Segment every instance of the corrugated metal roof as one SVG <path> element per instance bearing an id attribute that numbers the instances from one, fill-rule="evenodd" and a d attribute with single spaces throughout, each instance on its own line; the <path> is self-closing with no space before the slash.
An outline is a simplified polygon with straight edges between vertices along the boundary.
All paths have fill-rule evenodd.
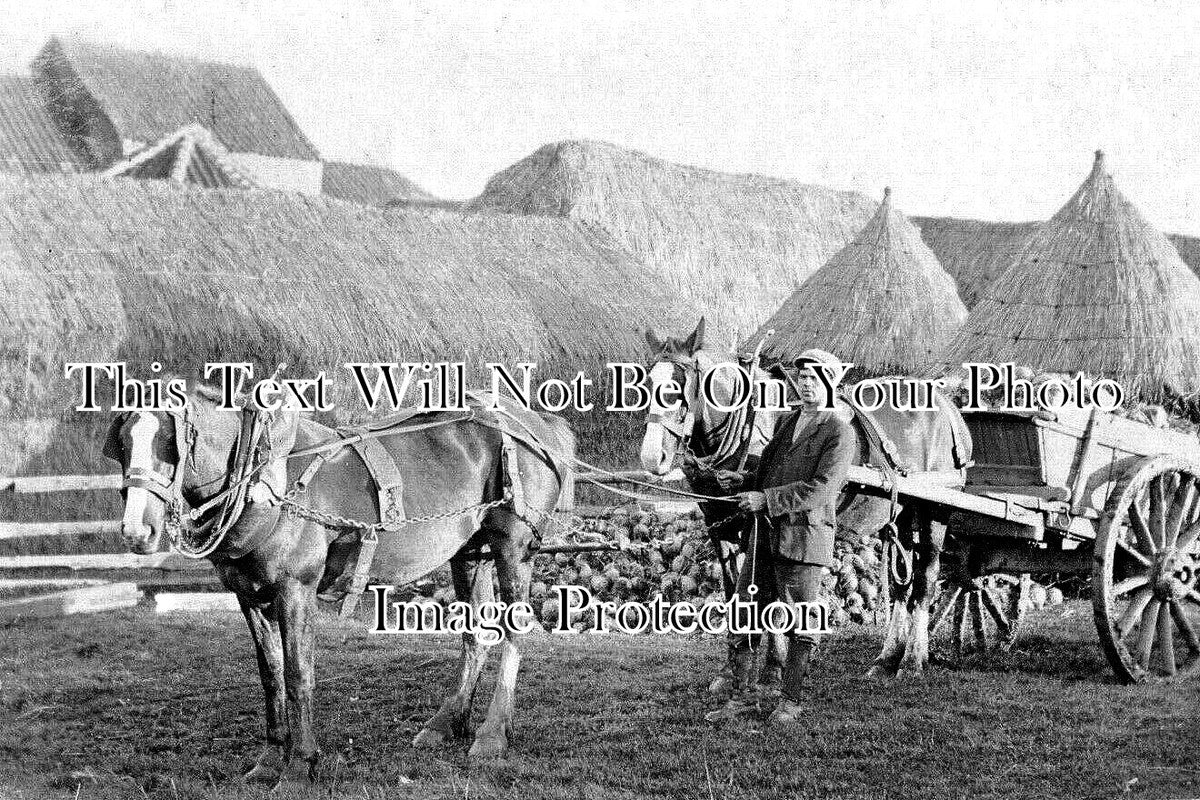
<path id="1" fill-rule="evenodd" d="M 88 170 L 88 166 L 84 159 L 71 150 L 49 114 L 30 77 L 16 74 L 0 74 L 0 170 L 29 174 L 49 172 L 75 172 Z"/>

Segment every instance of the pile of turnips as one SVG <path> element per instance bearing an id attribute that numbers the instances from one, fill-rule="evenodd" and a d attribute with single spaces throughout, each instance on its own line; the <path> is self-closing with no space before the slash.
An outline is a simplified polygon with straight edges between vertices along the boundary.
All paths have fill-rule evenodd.
<path id="1" fill-rule="evenodd" d="M 557 585 L 586 587 L 597 601 L 649 603 L 657 594 L 670 603 L 689 601 L 699 608 L 710 602 L 723 602 L 720 568 L 698 510 L 680 514 L 630 507 L 613 508 L 593 517 L 563 517 L 573 533 L 572 543 L 609 544 L 628 539 L 629 547 L 621 553 L 608 550 L 574 553 L 540 554 L 535 557 L 530 601 L 546 628 L 557 624 L 560 604 L 551 588 Z M 880 572 L 881 541 L 874 535 L 836 543 L 834 563 L 824 575 L 822 600 L 829 606 L 832 625 L 870 621 L 881 607 Z M 418 592 L 446 605 L 455 599 L 446 575 L 439 574 L 415 585 Z M 590 628 L 594 616 L 586 612 L 570 622 L 578 631 Z"/>

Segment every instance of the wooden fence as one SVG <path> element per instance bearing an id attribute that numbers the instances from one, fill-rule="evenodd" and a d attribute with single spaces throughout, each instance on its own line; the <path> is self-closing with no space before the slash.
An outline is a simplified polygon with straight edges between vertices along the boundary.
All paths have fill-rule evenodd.
<path id="1" fill-rule="evenodd" d="M 169 552 L 144 555 L 123 553 L 31 555 L 0 556 L 0 570 L 9 571 L 33 569 L 108 570 L 139 569 L 160 571 L 167 573 L 211 572 L 209 562 L 192 560 Z M 0 491 L 6 490 L 18 494 L 38 494 L 73 491 L 119 490 L 122 482 L 120 474 L 104 475 L 30 476 L 0 477 Z M 38 537 L 120 534 L 120 520 L 85 521 L 23 522 L 0 521 L 0 540 Z M 621 478 L 647 479 L 642 470 L 621 470 L 611 473 L 586 473 L 585 477 L 603 483 L 619 483 Z M 596 514 L 604 508 L 627 503 L 623 498 L 614 495 L 614 503 L 609 506 L 576 506 L 575 513 L 586 516 Z M 664 484 L 681 480 L 683 476 L 676 470 L 660 479 Z M 193 582 L 182 576 L 164 579 L 162 583 Z M 642 491 L 642 487 L 630 487 Z"/>

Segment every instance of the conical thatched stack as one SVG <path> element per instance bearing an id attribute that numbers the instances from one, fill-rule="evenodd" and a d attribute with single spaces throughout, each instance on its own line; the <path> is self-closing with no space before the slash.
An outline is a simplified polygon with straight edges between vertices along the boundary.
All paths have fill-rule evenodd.
<path id="1" fill-rule="evenodd" d="M 868 374 L 922 373 L 939 362 L 942 351 L 968 314 L 957 293 L 955 284 L 923 241 L 919 232 L 891 203 L 890 190 L 885 190 L 883 204 L 859 235 L 812 275 L 742 347 L 751 350 L 768 330 L 775 330 L 762 352 L 769 358 L 790 358 L 813 346 L 828 350 Z"/>
<path id="2" fill-rule="evenodd" d="M 645 266 L 646 284 L 666 288 L 678 297 L 681 305 L 698 306 L 707 318 L 710 336 L 721 343 L 754 329 L 832 254 L 849 242 L 875 210 L 875 204 L 860 194 L 748 174 L 733 174 L 674 163 L 601 141 L 567 141 L 547 145 L 491 178 L 482 194 L 467 204 L 470 209 L 492 209 L 516 214 L 561 216 L 609 234 Z"/>
<path id="3" fill-rule="evenodd" d="M 1058 213 L 1034 232 L 1010 267 L 987 288 L 946 354 L 947 366 L 953 368 L 966 361 L 1012 362 L 1054 372 L 1081 371 L 1118 380 L 1126 390 L 1148 398 L 1160 398 L 1165 388 L 1182 394 L 1200 389 L 1200 280 L 1188 269 L 1171 243 L 1145 221 L 1117 189 L 1098 150 L 1091 174 Z"/>

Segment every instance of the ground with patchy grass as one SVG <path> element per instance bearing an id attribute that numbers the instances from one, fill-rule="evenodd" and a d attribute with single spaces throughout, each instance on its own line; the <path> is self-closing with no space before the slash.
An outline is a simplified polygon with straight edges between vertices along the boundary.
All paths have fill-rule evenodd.
<path id="1" fill-rule="evenodd" d="M 1115 685 L 1098 648 L 1088 606 L 1075 603 L 1036 613 L 1013 654 L 934 668 L 923 683 L 873 682 L 861 677 L 878 645 L 879 631 L 854 626 L 827 641 L 811 701 L 811 726 L 781 734 L 754 724 L 716 728 L 700 720 L 711 703 L 702 688 L 721 660 L 719 641 L 668 637 L 548 636 L 527 645 L 512 758 L 496 767 L 468 768 L 465 743 L 432 754 L 413 751 L 408 742 L 440 702 L 454 675 L 457 645 L 450 637 L 378 637 L 365 634 L 365 623 L 324 618 L 320 631 L 318 714 L 326 769 L 310 796 L 326 798 L 425 798 L 862 797 L 879 798 L 1200 796 L 1199 687 L 1128 687 Z M 238 614 L 158 617 L 143 608 L 101 615 L 9 623 L 0 628 L 0 798 L 247 798 L 262 795 L 231 782 L 254 760 L 262 730 L 262 707 L 248 634 Z"/>

